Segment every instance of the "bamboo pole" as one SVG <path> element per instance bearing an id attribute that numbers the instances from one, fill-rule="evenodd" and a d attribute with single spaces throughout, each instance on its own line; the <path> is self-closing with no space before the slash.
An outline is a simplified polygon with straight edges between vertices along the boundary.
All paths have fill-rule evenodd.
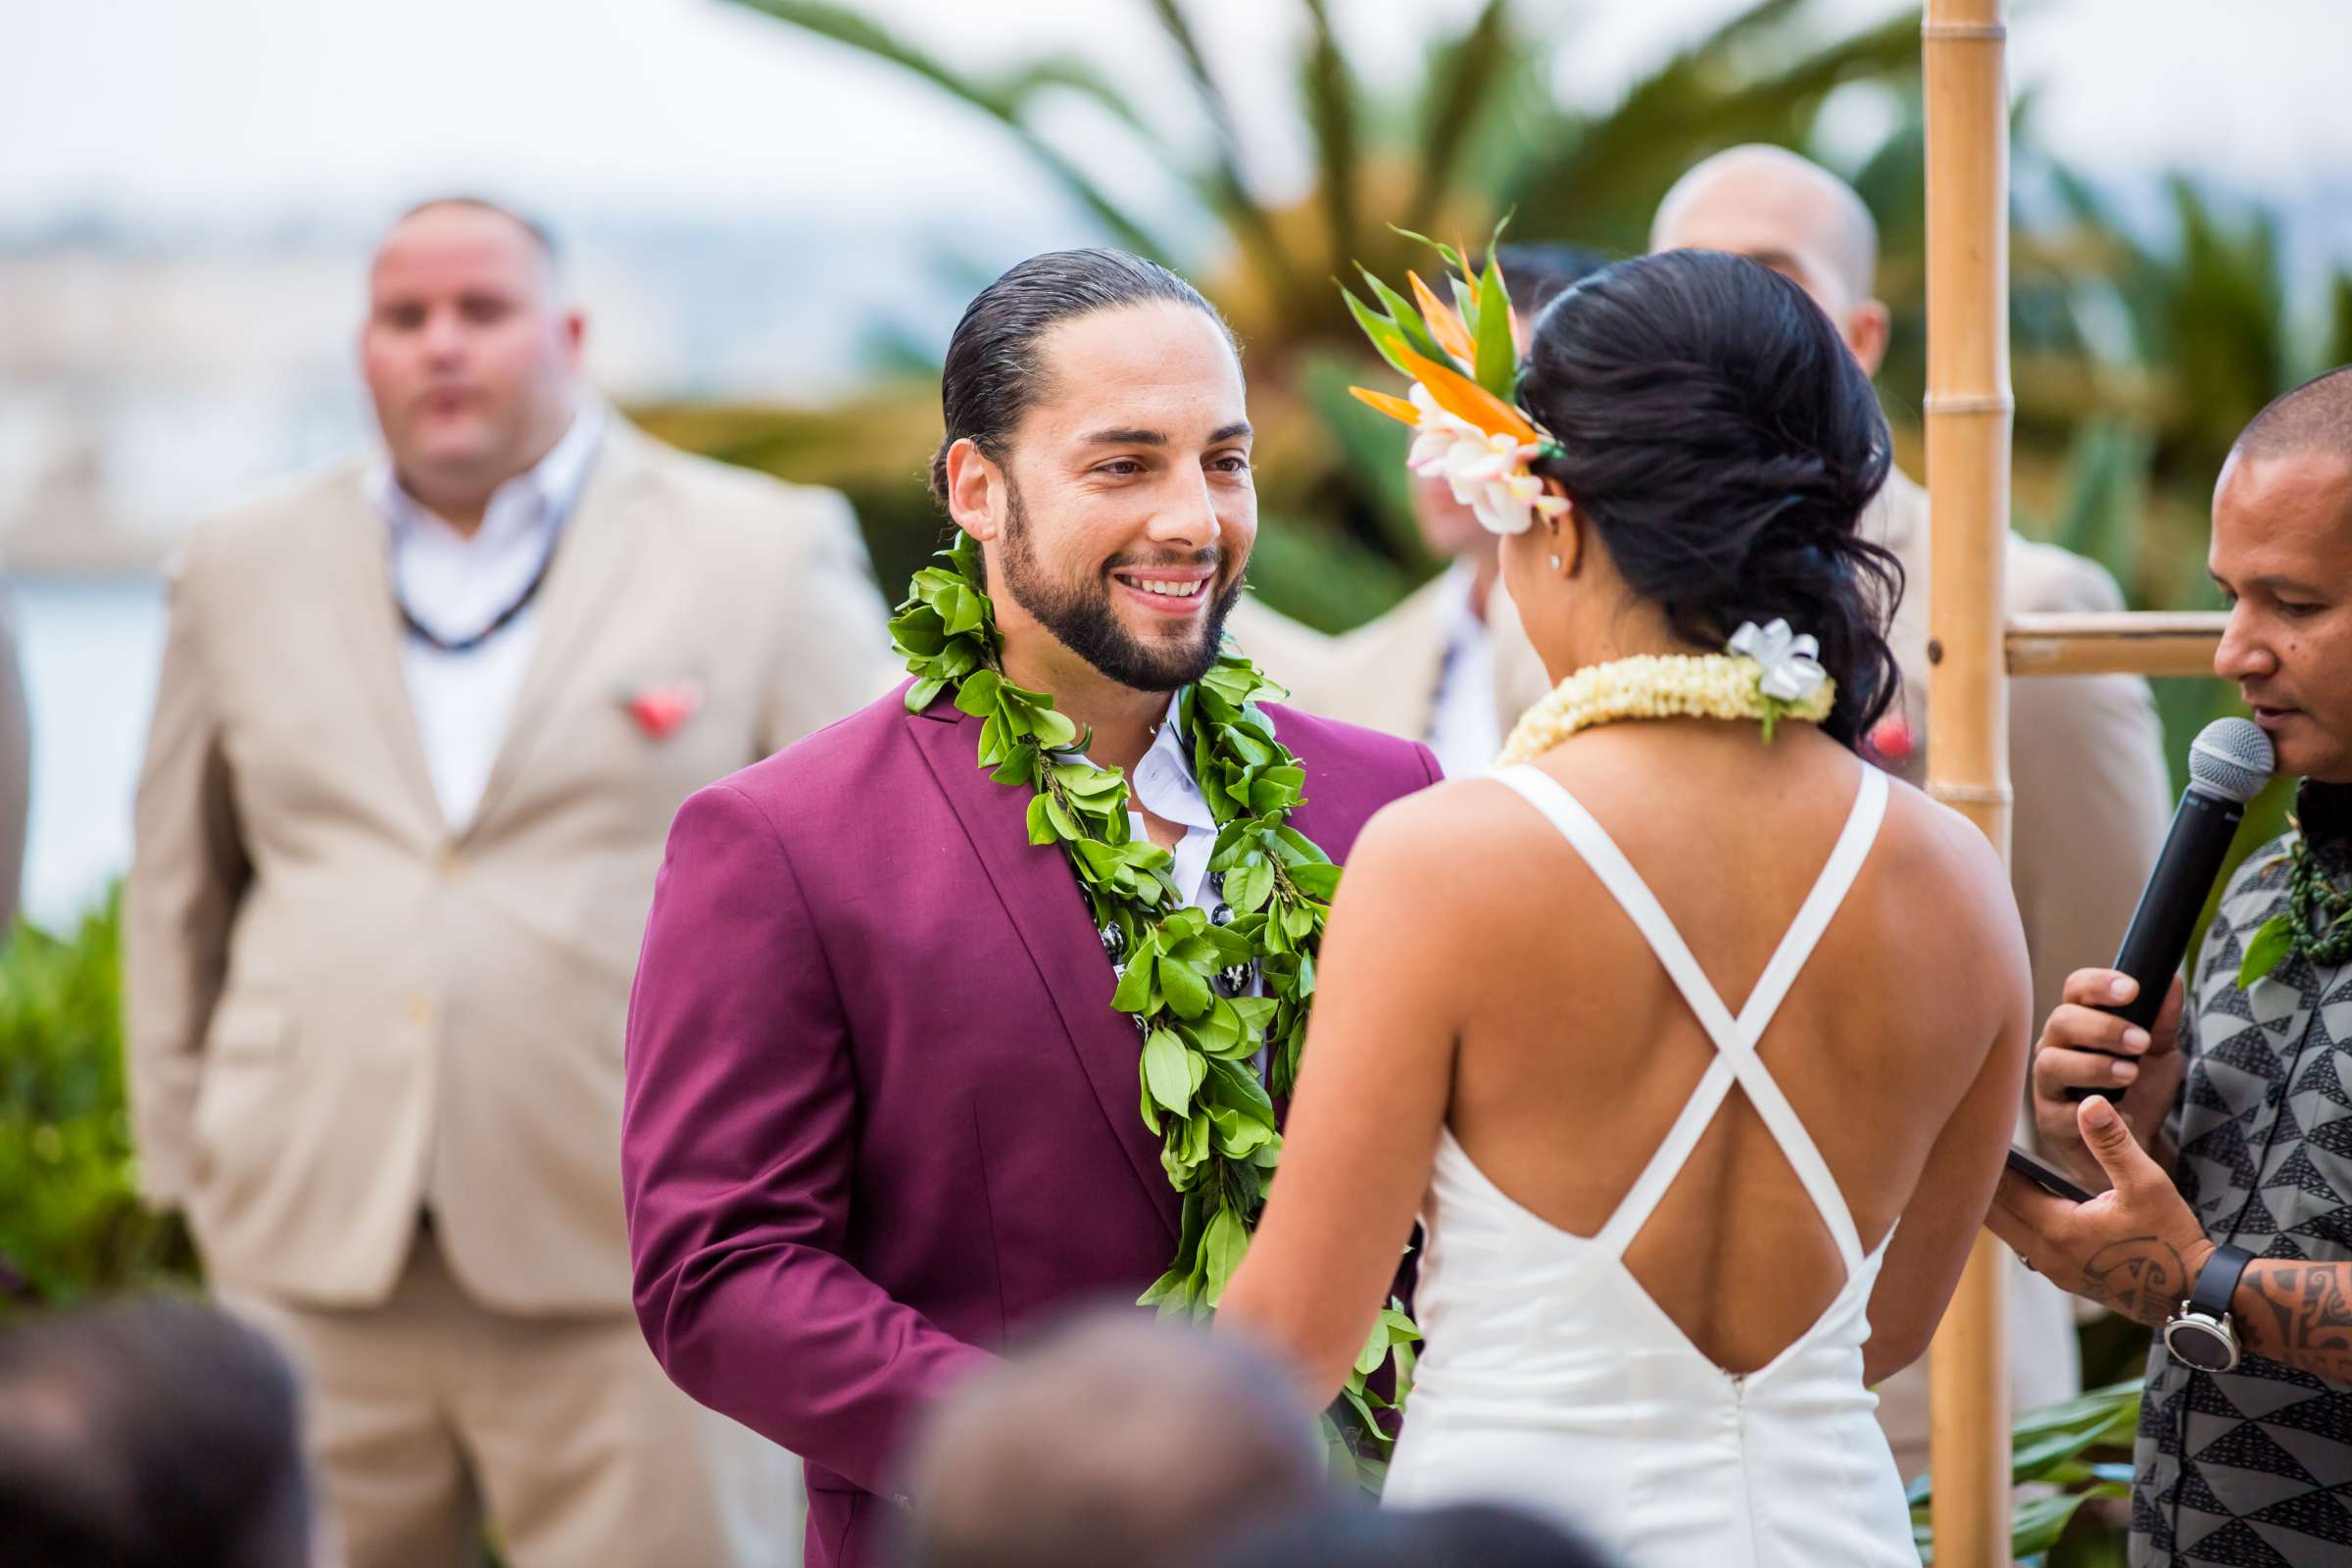
<path id="1" fill-rule="evenodd" d="M 2007 859 L 2010 824 L 2002 588 L 2010 473 L 2011 400 L 2007 333 L 2008 156 L 2004 0 L 1928 0 L 1923 23 L 1927 171 L 1928 309 L 1927 474 L 1932 500 L 1931 664 L 1928 710 L 1931 794 L 1972 818 Z M 2008 1259 L 1989 1233 L 1981 1232 L 1931 1352 L 1933 1512 L 1938 1568 L 1992 1568 L 2009 1562 L 2009 1456 L 2003 1281 Z"/>
<path id="2" fill-rule="evenodd" d="M 2214 656 L 2228 616 L 2215 612 L 2068 613 L 2018 614 L 2009 618 L 2005 642 L 2007 668 L 2012 675 L 2080 675 L 2116 673 L 2178 676 L 2212 676 Z"/>

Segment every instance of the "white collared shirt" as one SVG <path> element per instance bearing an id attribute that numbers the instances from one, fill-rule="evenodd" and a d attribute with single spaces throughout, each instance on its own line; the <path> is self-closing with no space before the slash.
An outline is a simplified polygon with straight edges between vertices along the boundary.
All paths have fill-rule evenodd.
<path id="1" fill-rule="evenodd" d="M 1198 784 L 1189 752 L 1178 727 L 1179 702 L 1173 699 L 1152 746 L 1130 773 L 1130 831 L 1136 840 L 1148 840 L 1149 834 L 1140 807 L 1166 821 L 1184 826 L 1185 834 L 1171 852 L 1175 860 L 1170 872 L 1176 888 L 1190 906 L 1212 911 L 1219 901 L 1210 889 L 1208 867 L 1217 834 L 1215 819 Z"/>
<path id="2" fill-rule="evenodd" d="M 1495 652 L 1490 628 L 1472 609 L 1471 598 L 1475 569 L 1471 563 L 1457 560 L 1446 572 L 1446 645 L 1426 741 L 1447 778 L 1476 777 L 1494 766 L 1502 745 L 1496 691 Z"/>
<path id="3" fill-rule="evenodd" d="M 402 487 L 388 456 L 379 459 L 370 475 L 370 492 L 387 526 L 392 581 L 401 602 L 417 621 L 447 642 L 477 636 L 522 593 L 547 560 L 586 479 L 606 420 L 601 405 L 587 399 L 564 435 L 533 468 L 505 482 L 493 493 L 479 527 L 469 538 L 422 506 Z M 480 804 L 536 643 L 541 608 L 535 600 L 495 635 L 466 653 L 448 653 L 404 630 L 401 654 L 403 674 L 423 758 L 445 820 L 454 832 L 470 822 Z"/>

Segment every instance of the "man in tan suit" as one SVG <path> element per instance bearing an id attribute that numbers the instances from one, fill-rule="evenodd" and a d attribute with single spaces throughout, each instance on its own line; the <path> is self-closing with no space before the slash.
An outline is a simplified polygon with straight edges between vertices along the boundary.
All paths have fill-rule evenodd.
<path id="1" fill-rule="evenodd" d="M 153 1200 L 184 1207 L 219 1294 L 282 1338 L 303 1371 L 325 1497 L 354 1568 L 425 1568 L 473 1560 L 486 1513 L 515 1568 L 797 1562 L 797 1463 L 668 1385 L 633 1320 L 617 1161 L 624 1012 L 652 885 L 672 812 L 689 793 L 871 700 L 890 683 L 881 603 L 844 502 L 674 453 L 636 431 L 580 388 L 581 316 L 559 305 L 545 237 L 503 208 L 446 199 L 401 219 L 375 257 L 361 351 L 386 449 L 202 524 L 174 568 L 162 684 L 138 796 L 127 921 L 130 1085 L 143 1182 Z"/>
<path id="2" fill-rule="evenodd" d="M 2173 805 L 2160 726 L 2146 683 L 2134 676 L 2030 678 L 2009 686 L 2013 796 L 2012 877 L 2033 962 L 2035 1018 L 2048 1015 L 2070 971 L 2110 961 L 2163 839 Z M 1667 194 L 1652 224 L 1652 249 L 1706 248 L 1746 255 L 1797 282 L 1831 315 L 1863 368 L 1875 374 L 1886 348 L 1889 312 L 1872 294 L 1877 245 L 1876 224 L 1855 193 L 1828 172 L 1781 148 L 1749 145 L 1721 153 L 1690 170 Z M 1927 491 L 1899 471 L 1893 471 L 1864 523 L 1903 563 L 1907 587 L 1890 635 L 1903 677 L 1898 722 L 1883 723 L 1874 740 L 1891 771 L 1924 784 L 1931 523 Z M 2071 1304 L 2062 1294 L 2012 1264 L 2010 1298 L 2011 1403 L 2020 1410 L 2067 1397 L 2080 1388 Z M 2125 608 L 2116 584 L 2097 564 L 2012 533 L 2006 543 L 2005 608 L 2009 612 L 2116 611 Z M 1924 1361 L 1881 1386 L 1881 1418 L 1907 1476 L 1927 1465 L 1927 1375 Z"/>
<path id="3" fill-rule="evenodd" d="M 1300 709 L 1429 744 L 1448 777 L 1469 776 L 1491 767 L 1517 717 L 1548 690 L 1550 684 L 1499 581 L 1497 541 L 1452 494 L 1443 476 L 1415 476 L 1411 482 L 1416 516 L 1427 550 L 1449 564 L 1443 572 L 1379 617 L 1316 650 L 1299 654 L 1292 670 L 1266 666 L 1289 687 Z M 1522 335 L 1548 302 L 1605 262 L 1598 254 L 1574 246 L 1544 244 L 1499 247 Z M 1245 620 L 1236 612 L 1236 636 L 1245 636 Z"/>
<path id="4" fill-rule="evenodd" d="M 28 704 L 22 677 L 17 631 L 6 605 L 0 602 L 0 938 L 4 938 L 20 902 L 29 797 L 30 737 Z"/>

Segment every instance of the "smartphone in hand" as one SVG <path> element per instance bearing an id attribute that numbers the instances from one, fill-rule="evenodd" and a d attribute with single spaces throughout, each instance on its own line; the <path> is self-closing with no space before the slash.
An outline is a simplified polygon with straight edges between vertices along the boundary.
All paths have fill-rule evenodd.
<path id="1" fill-rule="evenodd" d="M 2050 1194 L 2077 1203 L 2090 1201 L 2094 1196 L 2035 1157 L 2012 1147 L 2007 1152 L 2007 1166 Z"/>

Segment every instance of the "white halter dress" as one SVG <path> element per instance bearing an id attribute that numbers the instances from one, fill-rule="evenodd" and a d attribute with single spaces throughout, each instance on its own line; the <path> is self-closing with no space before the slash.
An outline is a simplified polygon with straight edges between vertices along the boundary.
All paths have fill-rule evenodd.
<path id="1" fill-rule="evenodd" d="M 1918 1568 L 1901 1483 L 1862 1377 L 1868 1302 L 1886 1245 L 1866 1253 L 1837 1181 L 1755 1051 L 1773 1015 L 1846 894 L 1876 838 L 1887 799 L 1885 775 L 1867 765 L 1848 820 L 1818 881 L 1736 1019 L 1713 989 L 1660 906 L 1598 823 L 1549 775 L 1523 765 L 1494 774 L 1555 824 L 1637 925 L 1711 1038 L 1718 1053 L 1666 1138 L 1598 1236 L 1570 1235 L 1520 1206 L 1486 1178 L 1447 1129 L 1442 1132 L 1423 1214 L 1425 1244 L 1415 1306 L 1428 1340 L 1385 1494 L 1396 1506 L 1491 1499 L 1563 1520 L 1634 1568 Z M 1834 1237 L 1846 1273 L 1843 1288 L 1817 1321 L 1763 1368 L 1740 1376 L 1721 1370 L 1687 1338 L 1622 1260 L 1736 1083 L 1746 1093 Z"/>

